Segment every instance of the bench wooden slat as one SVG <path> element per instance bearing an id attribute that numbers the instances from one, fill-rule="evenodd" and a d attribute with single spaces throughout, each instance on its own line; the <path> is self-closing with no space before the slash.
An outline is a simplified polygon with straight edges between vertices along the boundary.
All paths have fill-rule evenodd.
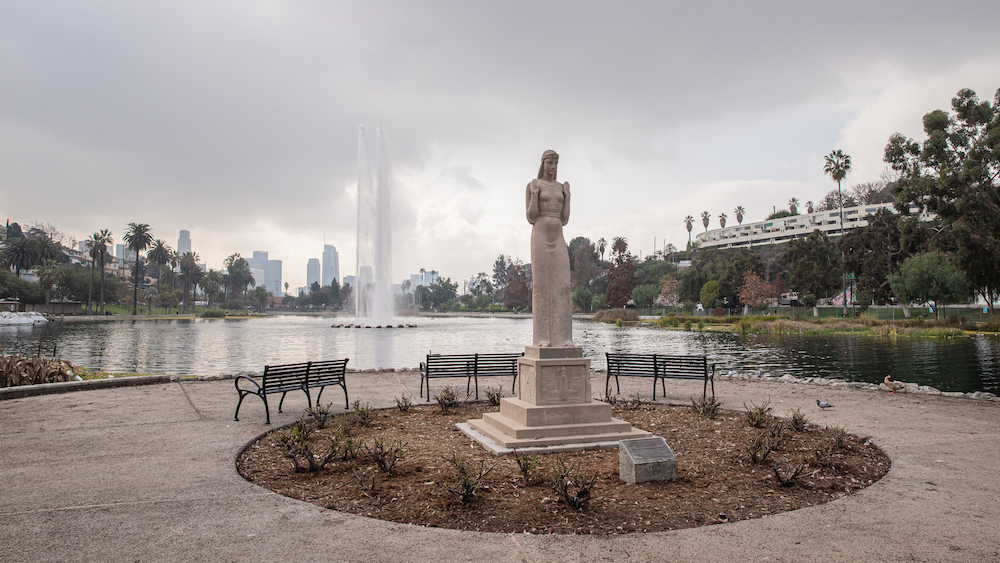
<path id="1" fill-rule="evenodd" d="M 309 390 L 317 387 L 321 390 L 317 396 L 317 405 L 326 386 L 337 385 L 343 388 L 345 395 L 345 409 L 349 406 L 346 384 L 346 365 L 350 359 L 334 360 L 265 366 L 259 385 L 253 378 L 243 375 L 237 377 L 234 382 L 239 395 L 239 400 L 233 420 L 238 420 L 238 413 L 241 405 L 246 396 L 252 394 L 261 398 L 264 403 L 266 415 L 266 424 L 270 423 L 267 394 L 282 393 L 278 409 L 280 413 L 287 392 L 301 390 L 306 394 L 309 407 L 313 407 Z M 240 381 L 246 381 L 257 389 L 241 388 Z"/>
<path id="2" fill-rule="evenodd" d="M 427 401 L 430 401 L 429 381 L 432 378 L 463 377 L 467 378 L 467 394 L 474 379 L 476 386 L 476 396 L 478 400 L 478 376 L 513 376 L 516 385 L 517 359 L 524 353 L 497 353 L 495 354 L 455 354 L 451 355 L 433 354 L 428 354 L 425 362 L 420 362 L 421 382 L 420 392 L 423 397 L 425 381 L 427 385 Z"/>
<path id="3" fill-rule="evenodd" d="M 665 379 L 669 378 L 684 379 L 704 379 L 703 396 L 707 396 L 708 385 L 711 384 L 714 397 L 714 377 L 715 363 L 709 364 L 706 356 L 621 353 L 614 353 L 608 352 L 606 356 L 607 366 L 606 389 L 606 396 L 609 390 L 610 377 L 615 377 L 620 394 L 620 387 L 619 376 L 634 377 L 653 377 L 653 399 L 656 400 L 656 381 L 660 380 L 662 389 L 665 396 Z"/>

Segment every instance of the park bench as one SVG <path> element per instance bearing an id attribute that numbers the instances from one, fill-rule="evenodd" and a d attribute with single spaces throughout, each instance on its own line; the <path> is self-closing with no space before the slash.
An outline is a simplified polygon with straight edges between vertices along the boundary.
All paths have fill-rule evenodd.
<path id="1" fill-rule="evenodd" d="M 476 390 L 476 397 L 478 401 L 478 377 L 505 376 L 512 376 L 514 380 L 512 384 L 512 394 L 516 385 L 517 367 L 517 359 L 524 354 L 522 353 L 470 354 L 450 355 L 428 354 L 425 362 L 420 362 L 421 384 L 419 396 L 423 396 L 425 381 L 427 386 L 427 401 L 430 401 L 429 379 L 436 378 L 463 377 L 467 378 L 467 394 L 469 394 L 471 381 L 475 380 Z"/>
<path id="2" fill-rule="evenodd" d="M 684 356 L 653 354 L 606 353 L 607 365 L 606 385 L 605 394 L 607 395 L 611 377 L 615 378 L 619 394 L 620 390 L 619 376 L 653 378 L 653 400 L 656 401 L 656 382 L 660 379 L 662 392 L 665 397 L 665 379 L 669 378 L 684 379 L 704 379 L 703 397 L 707 397 L 707 390 L 710 382 L 714 397 L 714 381 L 715 363 L 707 363 L 707 357 L 703 355 Z"/>
<path id="3" fill-rule="evenodd" d="M 252 394 L 261 398 L 264 402 L 266 417 L 266 423 L 270 424 L 269 410 L 267 398 L 268 394 L 282 393 L 278 411 L 282 413 L 281 408 L 286 394 L 291 391 L 302 391 L 306 394 L 309 407 L 312 408 L 310 389 L 320 388 L 317 398 L 318 406 L 324 387 L 338 384 L 345 392 L 345 408 L 349 407 L 345 377 L 347 359 L 290 364 L 265 366 L 259 385 L 252 377 L 244 375 L 237 376 L 234 383 L 239 394 L 239 400 L 233 419 L 238 421 L 238 415 L 241 404 L 247 396 Z M 241 388 L 241 380 L 245 385 Z"/>

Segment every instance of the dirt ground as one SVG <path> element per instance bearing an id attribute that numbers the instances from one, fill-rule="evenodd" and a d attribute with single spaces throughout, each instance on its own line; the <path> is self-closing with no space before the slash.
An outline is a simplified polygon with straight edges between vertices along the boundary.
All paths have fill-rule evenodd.
<path id="1" fill-rule="evenodd" d="M 339 445 L 333 459 L 317 472 L 297 472 L 279 444 L 278 436 L 291 434 L 289 429 L 274 431 L 250 446 L 238 460 L 238 471 L 248 480 L 275 492 L 331 509 L 384 520 L 460 530 L 570 534 L 620 534 L 681 529 L 759 517 L 828 502 L 875 483 L 889 471 L 890 460 L 870 439 L 843 433 L 839 444 L 830 429 L 809 424 L 801 431 L 794 430 L 788 420 L 781 420 L 780 431 L 750 427 L 745 410 L 723 410 L 711 420 L 686 407 L 651 405 L 615 405 L 615 416 L 666 439 L 678 459 L 679 480 L 628 485 L 618 479 L 618 449 L 542 455 L 526 483 L 514 455 L 495 457 L 459 431 L 454 425 L 498 409 L 481 404 L 464 404 L 445 414 L 435 405 L 369 412 L 369 426 L 360 425 L 357 412 L 333 416 L 307 438 L 317 458 L 330 450 L 332 438 Z M 580 509 L 569 506 L 553 488 L 553 473 L 560 466 L 573 469 L 572 475 L 595 479 L 589 501 Z M 368 451 L 377 450 L 376 437 L 384 448 L 401 447 L 405 452 L 388 474 L 376 467 Z M 756 437 L 781 433 L 780 445 L 761 463 L 753 463 L 748 448 Z M 457 489 L 458 464 L 471 471 L 465 490 L 481 486 L 465 503 L 447 488 Z M 344 459 L 344 444 L 349 437 L 355 450 L 353 459 Z M 801 466 L 798 477 L 784 484 L 779 481 L 788 478 Z"/>

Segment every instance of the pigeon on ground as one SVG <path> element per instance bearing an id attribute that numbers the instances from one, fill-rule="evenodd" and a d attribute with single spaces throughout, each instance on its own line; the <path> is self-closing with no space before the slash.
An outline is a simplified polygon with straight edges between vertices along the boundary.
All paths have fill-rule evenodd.
<path id="1" fill-rule="evenodd" d="M 825 409 L 833 407 L 833 405 L 820 400 L 816 400 L 817 404 L 821 409 Z"/>

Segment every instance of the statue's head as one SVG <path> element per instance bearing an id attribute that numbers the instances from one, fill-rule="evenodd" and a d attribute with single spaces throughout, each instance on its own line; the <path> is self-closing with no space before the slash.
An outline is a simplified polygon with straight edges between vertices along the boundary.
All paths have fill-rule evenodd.
<path id="1" fill-rule="evenodd" d="M 551 180 L 555 181 L 556 179 L 559 156 L 554 150 L 546 150 L 541 157 L 541 162 L 537 178 L 541 179 L 547 170 L 546 171 L 546 166 L 550 167 Z"/>

